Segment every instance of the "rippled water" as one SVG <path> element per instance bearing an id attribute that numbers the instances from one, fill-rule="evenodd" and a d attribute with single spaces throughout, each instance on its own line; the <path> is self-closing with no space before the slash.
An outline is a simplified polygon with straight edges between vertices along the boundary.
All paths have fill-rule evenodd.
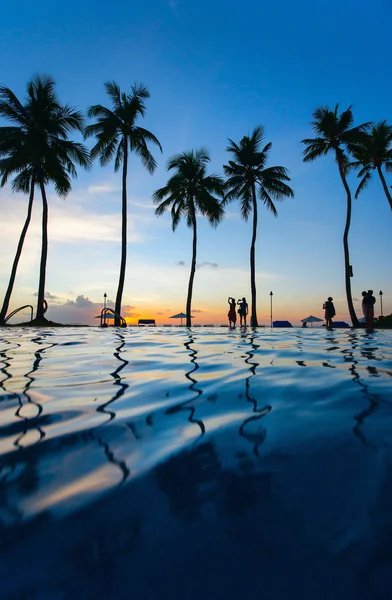
<path id="1" fill-rule="evenodd" d="M 219 329 L 72 329 L 0 330 L 0 596 L 9 599 L 116 598 L 251 598 L 352 599 L 390 600 L 392 586 L 392 332 L 386 331 L 302 329 L 246 331 Z"/>

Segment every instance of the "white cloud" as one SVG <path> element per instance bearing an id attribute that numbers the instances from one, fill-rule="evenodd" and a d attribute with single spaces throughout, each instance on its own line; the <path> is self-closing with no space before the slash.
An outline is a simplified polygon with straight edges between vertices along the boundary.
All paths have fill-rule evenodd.
<path id="1" fill-rule="evenodd" d="M 89 186 L 87 190 L 89 194 L 101 194 L 115 192 L 120 191 L 119 188 L 111 186 L 112 185 L 92 185 L 94 186 Z"/>

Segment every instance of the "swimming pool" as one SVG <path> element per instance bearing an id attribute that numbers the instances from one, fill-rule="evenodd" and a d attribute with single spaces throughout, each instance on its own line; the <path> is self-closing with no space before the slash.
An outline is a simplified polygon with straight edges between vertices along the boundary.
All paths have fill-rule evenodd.
<path id="1" fill-rule="evenodd" d="M 246 330 L 166 328 L 142 329 L 67 328 L 63 329 L 0 329 L 0 572 L 3 598 L 53 599 L 62 598 L 214 598 L 389 599 L 392 586 L 392 331 L 301 329 Z"/>

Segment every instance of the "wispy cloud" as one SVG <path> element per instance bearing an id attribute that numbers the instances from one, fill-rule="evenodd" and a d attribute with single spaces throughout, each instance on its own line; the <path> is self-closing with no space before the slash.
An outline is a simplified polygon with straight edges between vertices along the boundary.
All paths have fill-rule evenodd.
<path id="1" fill-rule="evenodd" d="M 218 263 L 214 262 L 204 261 L 206 262 L 199 263 L 197 264 L 197 268 L 207 267 L 214 268 L 214 269 L 218 267 Z"/>
<path id="2" fill-rule="evenodd" d="M 119 190 L 120 189 L 110 185 L 92 185 L 94 186 L 89 186 L 87 190 L 89 194 L 101 194 L 114 192 L 119 191 Z"/>

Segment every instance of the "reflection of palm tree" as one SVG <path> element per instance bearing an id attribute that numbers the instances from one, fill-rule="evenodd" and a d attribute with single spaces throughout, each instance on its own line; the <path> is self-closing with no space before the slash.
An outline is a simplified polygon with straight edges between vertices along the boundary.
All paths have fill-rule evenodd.
<path id="1" fill-rule="evenodd" d="M 116 393 L 112 396 L 110 400 L 101 405 L 97 408 L 97 412 L 105 414 L 109 416 L 109 419 L 97 427 L 95 431 L 115 418 L 116 414 L 114 411 L 106 410 L 109 405 L 110 405 L 120 398 L 125 392 L 130 385 L 122 381 L 120 373 L 129 362 L 120 356 L 121 352 L 125 344 L 125 339 L 123 334 L 117 332 L 116 337 L 119 339 L 120 343 L 115 349 L 114 356 L 121 364 L 110 374 L 114 380 L 114 385 L 117 389 Z M 126 480 L 130 473 L 125 461 L 117 460 L 110 449 L 109 444 L 105 442 L 102 437 L 97 437 L 99 445 L 104 448 L 105 455 L 107 456 L 109 462 L 118 466 L 122 473 L 122 479 L 121 483 Z"/>
<path id="2" fill-rule="evenodd" d="M 247 399 L 253 406 L 252 412 L 256 413 L 244 420 L 239 429 L 239 434 L 249 440 L 253 445 L 253 451 L 256 456 L 259 456 L 259 446 L 266 440 L 266 430 L 263 428 L 256 432 L 250 432 L 245 429 L 248 424 L 262 418 L 272 410 L 272 406 L 268 405 L 258 409 L 257 400 L 250 395 L 250 379 L 256 375 L 256 368 L 260 363 L 250 361 L 254 356 L 255 352 L 249 351 L 244 352 L 249 356 L 244 361 L 251 366 L 249 369 L 251 373 L 245 380 L 245 395 Z M 255 351 L 261 346 L 254 343 L 255 337 L 253 332 L 249 337 L 251 347 Z M 246 339 L 247 334 L 240 336 Z"/>
<path id="3" fill-rule="evenodd" d="M 222 478 L 222 467 L 213 442 L 206 442 L 173 456 L 155 468 L 155 472 L 159 488 L 168 495 L 170 511 L 174 515 L 189 521 L 200 517 L 202 504 L 211 499 L 212 494 L 211 485 L 217 484 Z"/>
<path id="4" fill-rule="evenodd" d="M 38 443 L 46 436 L 42 426 L 49 420 L 49 415 L 46 417 L 41 417 L 43 409 L 42 405 L 32 399 L 29 390 L 36 378 L 32 375 L 38 371 L 41 362 L 43 358 L 42 354 L 47 350 L 57 345 L 56 343 L 52 343 L 43 348 L 39 348 L 34 354 L 35 357 L 31 371 L 30 371 L 23 376 L 28 380 L 22 395 L 27 399 L 27 403 L 23 403 L 23 398 L 19 397 L 19 407 L 15 413 L 15 416 L 23 420 L 23 431 L 14 442 L 14 446 L 23 447 L 23 439 L 27 433 L 33 429 L 36 429 L 39 435 Z M 33 405 L 36 409 L 36 415 L 27 417 L 23 416 L 23 411 L 26 406 L 32 407 Z M 31 340 L 38 345 L 46 341 L 44 337 L 38 337 Z"/>
<path id="5" fill-rule="evenodd" d="M 351 365 L 349 368 L 350 374 L 351 372 L 353 382 L 361 387 L 361 391 L 365 396 L 370 405 L 358 414 L 354 416 L 356 423 L 353 429 L 354 435 L 361 439 L 364 445 L 375 449 L 374 445 L 368 442 L 361 428 L 364 424 L 365 420 L 375 411 L 379 405 L 379 401 L 376 394 L 370 393 L 368 385 L 367 385 L 362 381 L 356 368 L 358 361 L 353 357 L 353 352 L 349 352 Z M 353 350 L 355 350 L 358 344 L 358 335 L 353 333 L 349 336 Z"/>
<path id="6" fill-rule="evenodd" d="M 174 414 L 183 410 L 191 412 L 188 419 L 189 422 L 196 423 L 200 428 L 201 434 L 205 434 L 205 426 L 202 420 L 193 419 L 196 410 L 194 406 L 185 406 L 197 399 L 203 394 L 202 390 L 196 388 L 197 380 L 192 377 L 192 374 L 196 372 L 199 368 L 199 366 L 196 361 L 198 352 L 190 346 L 195 342 L 193 334 L 189 334 L 189 341 L 185 342 L 184 345 L 189 352 L 191 359 L 190 361 L 193 366 L 193 368 L 185 374 L 186 379 L 191 382 L 189 388 L 196 393 L 196 397 L 168 409 L 167 408 L 166 414 Z"/>
<path id="7" fill-rule="evenodd" d="M 0 401 L 5 399 L 10 399 L 11 395 L 7 391 L 5 383 L 13 376 L 8 372 L 8 369 L 11 365 L 12 358 L 7 356 L 7 351 L 12 349 L 8 348 L 0 352 L 0 358 L 4 366 L 0 367 L 0 373 L 3 373 L 4 377 L 0 381 L 0 388 L 3 389 L 6 395 L 5 398 L 0 396 Z M 10 346 L 13 344 L 7 340 L 1 340 Z M 16 347 L 20 347 L 20 344 L 16 343 Z"/>

